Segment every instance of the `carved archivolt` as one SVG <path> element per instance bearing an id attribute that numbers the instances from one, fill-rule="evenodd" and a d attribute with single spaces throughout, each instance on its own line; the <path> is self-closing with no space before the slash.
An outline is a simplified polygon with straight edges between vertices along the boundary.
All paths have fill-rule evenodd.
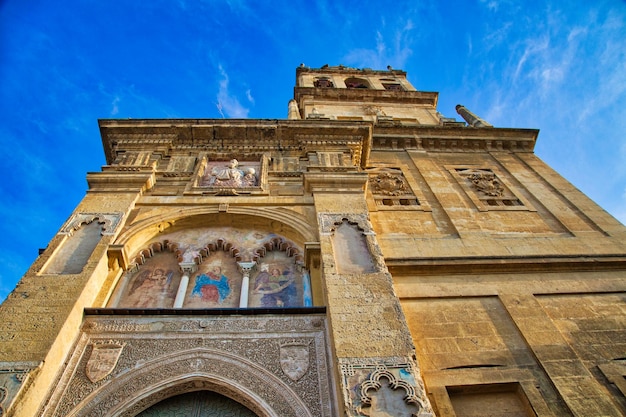
<path id="1" fill-rule="evenodd" d="M 140 368 L 119 376 L 105 384 L 83 400 L 66 415 L 69 417 L 90 416 L 107 416 L 134 417 L 137 413 L 162 400 L 181 393 L 203 389 L 210 389 L 241 403 L 261 416 L 312 416 L 308 409 L 291 389 L 268 371 L 249 361 L 223 351 L 215 351 L 199 348 L 162 357 L 144 364 Z"/>

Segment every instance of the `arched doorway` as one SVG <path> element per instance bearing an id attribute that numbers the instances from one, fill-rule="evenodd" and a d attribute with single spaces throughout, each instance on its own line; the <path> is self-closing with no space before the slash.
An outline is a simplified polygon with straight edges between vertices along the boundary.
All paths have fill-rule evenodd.
<path id="1" fill-rule="evenodd" d="M 243 405 L 225 396 L 215 392 L 203 390 L 178 395 L 161 401 L 138 414 L 136 417 L 177 417 L 182 416 L 205 417 L 256 417 L 258 416 Z"/>

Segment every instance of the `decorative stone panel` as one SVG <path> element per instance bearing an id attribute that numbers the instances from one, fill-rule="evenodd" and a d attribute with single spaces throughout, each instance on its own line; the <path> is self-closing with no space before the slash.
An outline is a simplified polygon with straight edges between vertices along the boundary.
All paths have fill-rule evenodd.
<path id="1" fill-rule="evenodd" d="M 195 176 L 191 184 L 186 188 L 185 194 L 219 195 L 224 196 L 232 195 L 232 196 L 248 194 L 263 194 L 267 188 L 267 175 L 269 159 L 266 154 L 259 160 L 240 160 L 236 158 L 232 158 L 228 160 L 211 160 L 207 157 L 202 158 Z"/>
<path id="2" fill-rule="evenodd" d="M 523 197 L 513 191 L 514 187 L 494 167 L 468 166 L 445 166 L 456 180 L 479 211 L 505 210 L 510 211 L 537 211 Z"/>
<path id="3" fill-rule="evenodd" d="M 344 402 L 348 406 L 347 415 L 351 417 L 389 415 L 396 417 L 433 417 L 433 411 L 426 396 L 416 364 L 410 358 L 340 358 L 339 362 L 343 386 Z"/>
<path id="4" fill-rule="evenodd" d="M 416 210 L 427 211 L 431 211 L 430 207 L 426 202 L 425 197 L 417 187 L 411 185 L 409 180 L 404 174 L 402 168 L 388 167 L 381 167 L 366 170 L 369 176 L 369 184 L 368 188 L 372 195 L 375 205 L 377 211 L 389 210 L 398 211 L 411 211 Z"/>
<path id="5" fill-rule="evenodd" d="M 0 417 L 8 415 L 15 401 L 20 395 L 21 392 L 25 392 L 28 385 L 30 385 L 31 380 L 30 376 L 38 370 L 40 364 L 33 362 L 0 362 Z"/>

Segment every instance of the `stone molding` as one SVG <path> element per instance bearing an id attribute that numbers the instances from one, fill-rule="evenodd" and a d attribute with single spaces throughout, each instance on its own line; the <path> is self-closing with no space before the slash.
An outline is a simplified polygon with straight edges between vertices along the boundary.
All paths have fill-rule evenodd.
<path id="1" fill-rule="evenodd" d="M 481 128 L 446 126 L 395 126 L 393 127 L 377 127 L 373 137 L 372 148 L 378 150 L 397 150 L 402 149 L 411 150 L 449 152 L 462 153 L 507 151 L 514 152 L 533 152 L 539 130 L 532 129 L 490 128 Z"/>

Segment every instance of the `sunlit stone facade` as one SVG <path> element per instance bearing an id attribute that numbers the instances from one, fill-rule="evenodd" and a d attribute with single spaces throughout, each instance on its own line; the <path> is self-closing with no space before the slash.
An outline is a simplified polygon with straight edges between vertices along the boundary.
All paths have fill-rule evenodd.
<path id="1" fill-rule="evenodd" d="M 487 408 L 492 416 L 621 415 L 626 411 L 626 228 L 533 155 L 538 130 L 494 127 L 461 105 L 456 107 L 464 122 L 437 113 L 437 93 L 416 91 L 401 70 L 379 71 L 327 66 L 317 69 L 297 68 L 296 87 L 285 120 L 166 119 L 162 120 L 103 120 L 99 122 L 107 165 L 87 175 L 89 188 L 84 198 L 0 309 L 0 416 L 153 416 L 194 415 L 289 416 L 482 416 Z"/>

